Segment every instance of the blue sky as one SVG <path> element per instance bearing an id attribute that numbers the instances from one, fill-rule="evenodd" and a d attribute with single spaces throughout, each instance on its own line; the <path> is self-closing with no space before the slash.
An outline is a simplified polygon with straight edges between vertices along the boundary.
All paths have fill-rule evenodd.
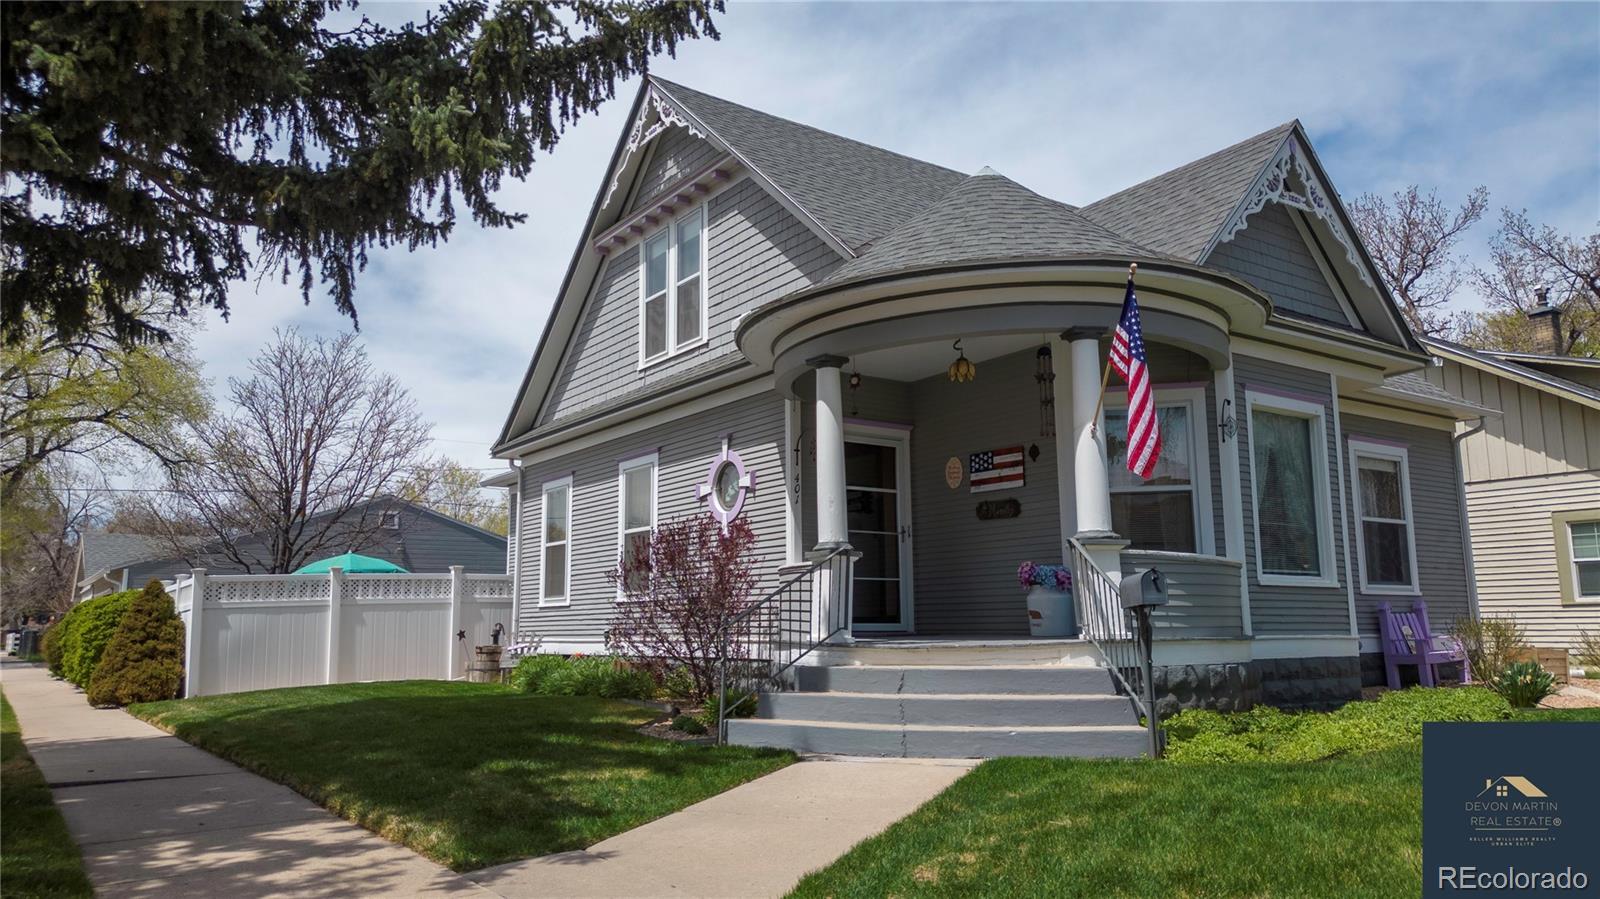
<path id="1" fill-rule="evenodd" d="M 1526 207 L 1534 220 L 1589 234 L 1600 220 L 1600 4 L 738 4 L 719 19 L 722 41 L 682 44 L 677 59 L 660 59 L 655 72 L 706 92 L 969 173 L 987 165 L 1045 195 L 1080 205 L 1296 117 L 1302 120 L 1337 189 L 1347 198 L 1420 183 L 1454 202 L 1479 183 L 1490 188 L 1492 219 L 1501 206 Z M 617 99 L 572 129 L 525 182 L 507 183 L 499 199 L 507 209 L 529 213 L 529 224 L 509 230 L 483 230 L 463 220 L 451 242 L 436 249 L 376 254 L 356 293 L 363 337 L 375 362 L 404 380 L 436 427 L 437 450 L 481 469 L 501 466 L 487 456 L 532 353 L 635 90 L 637 81 L 619 85 Z M 231 322 L 210 319 L 195 341 L 208 376 L 219 383 L 235 374 L 276 325 L 332 334 L 348 326 L 319 295 L 303 307 L 295 290 L 270 279 L 235 289 Z M 361 10 L 388 21 L 421 8 L 374 4 Z M 1468 237 L 1468 251 L 1481 250 L 1494 229 L 1487 220 Z"/>

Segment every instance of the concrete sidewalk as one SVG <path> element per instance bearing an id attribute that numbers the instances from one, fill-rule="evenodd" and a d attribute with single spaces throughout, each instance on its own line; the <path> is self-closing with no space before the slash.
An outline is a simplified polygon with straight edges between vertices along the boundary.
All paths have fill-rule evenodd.
<path id="1" fill-rule="evenodd" d="M 258 777 L 117 710 L 94 710 L 71 685 L 50 679 L 45 669 L 8 660 L 2 667 L 4 692 L 15 710 L 27 746 L 52 788 L 54 798 L 83 854 L 86 870 L 99 897 L 143 896 L 184 897 L 456 895 L 486 897 L 494 895 L 442 867 L 335 816 L 287 788 Z"/>
<path id="2" fill-rule="evenodd" d="M 827 866 L 859 842 L 878 833 L 949 786 L 977 764 L 968 760 L 841 759 L 804 761 L 597 844 L 584 851 L 562 853 L 467 873 L 468 877 L 511 899 L 542 897 L 763 897 L 784 895 L 806 874 Z"/>

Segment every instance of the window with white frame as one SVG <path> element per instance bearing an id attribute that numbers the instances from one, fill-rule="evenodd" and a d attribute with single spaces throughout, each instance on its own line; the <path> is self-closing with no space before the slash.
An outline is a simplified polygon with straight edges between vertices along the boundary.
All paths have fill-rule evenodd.
<path id="1" fill-rule="evenodd" d="M 640 310 L 641 364 L 648 364 L 699 343 L 706 334 L 704 206 L 680 214 L 644 240 L 641 252 L 641 306 Z"/>
<path id="2" fill-rule="evenodd" d="M 1113 530 L 1129 540 L 1132 549 L 1193 553 L 1211 552 L 1213 544 L 1209 533 L 1209 458 L 1204 440 L 1204 390 L 1158 390 L 1155 394 L 1162 449 L 1151 479 L 1142 479 L 1126 469 L 1126 408 L 1109 407 L 1105 410 L 1104 431 L 1107 441 Z"/>
<path id="3" fill-rule="evenodd" d="M 1357 527 L 1357 549 L 1362 591 L 1372 593 L 1415 593 L 1419 591 L 1407 452 L 1405 448 L 1352 439 L 1349 443 Z"/>
<path id="4" fill-rule="evenodd" d="M 1570 522 L 1568 526 L 1576 597 L 1585 600 L 1600 599 L 1600 520 Z"/>
<path id="5" fill-rule="evenodd" d="M 646 585 L 643 580 L 644 575 L 634 567 L 637 560 L 648 556 L 652 531 L 656 521 L 657 456 L 653 454 L 623 462 L 619 467 L 619 564 L 626 578 L 620 589 L 625 594 L 634 594 L 642 591 Z"/>
<path id="6" fill-rule="evenodd" d="M 1247 392 L 1252 493 L 1253 497 L 1257 576 L 1263 584 L 1310 586 L 1338 586 L 1333 561 L 1332 522 L 1324 406 L 1297 399 Z"/>
<path id="7" fill-rule="evenodd" d="M 546 483 L 543 488 L 541 510 L 540 604 L 564 604 L 569 600 L 571 547 L 572 481 L 570 477 Z"/>

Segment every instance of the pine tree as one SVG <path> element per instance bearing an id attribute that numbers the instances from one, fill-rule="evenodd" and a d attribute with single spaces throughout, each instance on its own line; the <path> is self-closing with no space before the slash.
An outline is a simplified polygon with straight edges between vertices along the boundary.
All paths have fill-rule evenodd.
<path id="1" fill-rule="evenodd" d="M 151 581 L 132 602 L 93 674 L 87 691 L 89 703 L 98 706 L 121 705 L 175 698 L 182 680 L 185 645 L 184 625 L 176 613 L 172 601 L 158 581 Z"/>

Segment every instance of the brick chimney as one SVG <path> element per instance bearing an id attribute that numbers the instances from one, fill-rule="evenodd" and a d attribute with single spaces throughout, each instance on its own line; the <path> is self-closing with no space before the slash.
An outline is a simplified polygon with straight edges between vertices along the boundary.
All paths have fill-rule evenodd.
<path id="1" fill-rule="evenodd" d="M 1549 304 L 1548 287 L 1542 286 L 1536 289 L 1537 306 L 1526 314 L 1533 328 L 1533 352 L 1546 355 L 1564 355 L 1564 342 L 1561 325 L 1561 310 Z"/>

